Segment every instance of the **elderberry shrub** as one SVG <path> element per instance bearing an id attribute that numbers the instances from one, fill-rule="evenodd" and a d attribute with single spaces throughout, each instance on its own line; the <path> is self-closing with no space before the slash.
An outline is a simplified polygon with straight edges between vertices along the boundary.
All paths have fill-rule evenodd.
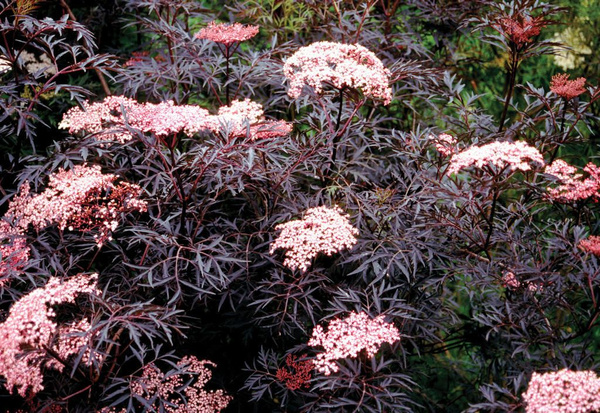
<path id="1" fill-rule="evenodd" d="M 57 5 L 35 0 L 0 0 L 0 64 L 2 117 L 2 217 L 0 223 L 0 404 L 9 411 L 95 412 L 182 411 L 378 412 L 415 411 L 559 411 L 564 404 L 577 411 L 598 411 L 597 325 L 600 312 L 598 208 L 600 172 L 593 158 L 600 88 L 584 67 L 560 68 L 557 20 L 570 10 L 535 1 L 398 1 L 335 2 L 251 0 L 229 2 L 178 0 L 104 0 L 93 6 L 62 0 Z M 115 36 L 90 16 L 101 11 L 114 25 Z M 98 54 L 92 32 L 78 20 L 98 29 L 99 49 L 113 54 Z M 47 137 L 35 132 L 42 124 Z"/>

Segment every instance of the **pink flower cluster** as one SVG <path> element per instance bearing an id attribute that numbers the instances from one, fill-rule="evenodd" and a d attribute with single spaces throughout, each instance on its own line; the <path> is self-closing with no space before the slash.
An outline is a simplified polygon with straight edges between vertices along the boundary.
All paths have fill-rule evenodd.
<path id="1" fill-rule="evenodd" d="M 224 122 L 226 122 L 237 119 L 246 121 L 251 124 L 257 123 L 263 119 L 264 112 L 261 104 L 253 102 L 249 99 L 244 100 L 238 100 L 234 101 L 228 106 L 222 106 L 218 111 L 218 118 Z"/>
<path id="2" fill-rule="evenodd" d="M 243 25 L 237 22 L 232 24 L 220 23 L 216 23 L 213 21 L 206 27 L 200 30 L 194 37 L 200 39 L 206 39 L 214 42 L 223 44 L 228 47 L 235 43 L 241 42 L 250 39 L 259 33 L 259 26 L 247 25 Z"/>
<path id="3" fill-rule="evenodd" d="M 210 129 L 215 133 L 227 131 L 231 137 L 243 137 L 249 133 L 250 140 L 264 139 L 288 135 L 292 129 L 292 125 L 282 120 L 277 121 L 265 119 L 263 108 L 259 103 L 253 102 L 249 99 L 242 100 L 232 101 L 229 106 L 223 106 L 218 110 L 218 114 L 212 117 L 217 126 Z"/>
<path id="4" fill-rule="evenodd" d="M 506 288 L 515 289 L 519 288 L 521 284 L 519 280 L 518 280 L 513 272 L 508 272 L 503 275 L 502 279 L 502 283 Z"/>
<path id="5" fill-rule="evenodd" d="M 530 381 L 527 391 L 523 394 L 523 398 L 526 403 L 526 413 L 591 413 L 600 411 L 600 378 L 592 371 L 575 371 L 564 369 L 559 371 L 539 374 L 534 372 Z"/>
<path id="6" fill-rule="evenodd" d="M 443 133 L 436 137 L 430 135 L 430 138 L 434 143 L 437 151 L 442 155 L 447 157 L 453 155 L 456 151 L 456 146 L 457 142 L 456 138 L 451 135 L 446 133 Z"/>
<path id="7" fill-rule="evenodd" d="M 131 384 L 132 392 L 148 401 L 154 411 L 163 411 L 169 413 L 214 413 L 226 408 L 232 397 L 224 394 L 223 390 L 209 391 L 205 390 L 204 385 L 212 378 L 212 372 L 205 366 L 217 366 L 213 363 L 205 360 L 200 361 L 194 356 L 183 357 L 177 364 L 178 367 L 186 369 L 186 376 L 192 376 L 196 379 L 193 384 L 189 384 L 187 378 L 182 374 L 174 374 L 166 375 L 152 363 L 144 366 L 142 378 Z M 184 386 L 185 401 L 180 395 Z M 167 402 L 161 405 L 157 398 Z"/>
<path id="8" fill-rule="evenodd" d="M 542 154 L 534 147 L 522 141 L 512 142 L 506 142 L 495 141 L 491 143 L 480 146 L 474 146 L 452 156 L 449 167 L 447 171 L 448 175 L 459 172 L 461 170 L 473 166 L 480 168 L 490 164 L 501 170 L 508 168 L 512 171 L 517 170 L 526 171 L 530 170 L 532 163 L 540 166 L 544 165 L 544 160 Z"/>
<path id="9" fill-rule="evenodd" d="M 276 375 L 277 380 L 285 384 L 288 389 L 293 391 L 302 388 L 309 388 L 310 386 L 311 375 L 314 365 L 313 361 L 308 359 L 301 361 L 297 361 L 297 356 L 290 354 L 288 354 L 286 358 L 286 367 L 282 367 L 277 370 Z M 303 354 L 300 358 L 305 358 L 307 354 Z"/>
<path id="10" fill-rule="evenodd" d="M 344 319 L 335 319 L 329 323 L 327 333 L 319 324 L 314 328 L 312 336 L 308 343 L 309 346 L 322 346 L 326 351 L 317 354 L 314 364 L 316 370 L 328 375 L 339 370 L 335 360 L 346 358 L 356 358 L 363 350 L 368 357 L 374 356 L 384 342 L 393 343 L 401 339 L 398 329 L 393 324 L 385 322 L 382 315 L 372 319 L 364 312 L 359 313 L 353 312 Z"/>
<path id="11" fill-rule="evenodd" d="M 507 36 L 510 39 L 516 44 L 520 46 L 524 44 L 532 41 L 532 37 L 540 34 L 540 29 L 546 25 L 541 18 L 534 18 L 527 16 L 524 17 L 519 15 L 520 16 L 510 16 L 501 20 L 500 25 L 501 29 Z"/>
<path id="12" fill-rule="evenodd" d="M 578 243 L 578 247 L 584 251 L 588 252 L 599 257 L 600 257 L 600 236 L 589 236 L 586 240 L 582 240 Z"/>
<path id="13" fill-rule="evenodd" d="M 85 319 L 66 325 L 59 326 L 55 320 L 56 314 L 53 306 L 65 303 L 75 303 L 76 298 L 82 294 L 102 294 L 97 288 L 97 274 L 87 275 L 81 274 L 63 282 L 54 276 L 50 278 L 45 287 L 36 289 L 24 296 L 11 307 L 8 317 L 0 326 L 0 373 L 6 377 L 6 388 L 12 393 L 15 386 L 21 396 L 33 395 L 44 389 L 42 369 L 51 368 L 62 371 L 67 358 L 78 353 L 87 340 L 84 336 L 90 329 L 89 321 Z M 47 349 L 51 349 L 61 360 L 51 357 Z M 83 362 L 88 361 L 85 356 Z"/>
<path id="14" fill-rule="evenodd" d="M 128 67 L 133 66 L 144 61 L 146 59 L 145 58 L 149 57 L 149 52 L 147 51 L 143 51 L 139 52 L 133 52 L 131 58 L 126 61 L 123 65 L 123 67 Z"/>
<path id="15" fill-rule="evenodd" d="M 246 126 L 250 124 L 252 140 L 266 137 L 260 134 L 260 130 L 270 128 L 271 136 L 274 136 L 274 130 L 282 137 L 290 132 L 291 126 L 282 121 L 273 121 L 265 120 L 262 106 L 248 99 L 235 101 L 228 106 L 221 107 L 216 115 L 211 115 L 208 110 L 195 105 L 175 105 L 171 100 L 157 104 L 147 103 L 139 103 L 132 99 L 121 96 L 109 96 L 101 102 L 83 104 L 83 108 L 74 107 L 65 113 L 58 127 L 69 130 L 70 134 L 95 134 L 98 141 L 117 141 L 123 143 L 133 139 L 130 128 L 145 133 L 153 133 L 160 137 L 181 133 L 191 136 L 202 131 L 210 131 L 217 133 L 224 129 L 228 129 L 231 135 L 238 136 L 246 136 Z"/>
<path id="16" fill-rule="evenodd" d="M 524 283 L 519 280 L 513 272 L 506 272 L 502 278 L 502 285 L 506 288 L 512 290 L 516 290 L 520 288 L 525 285 L 527 289 L 531 292 L 537 292 L 543 290 L 543 285 L 529 282 Z"/>
<path id="17" fill-rule="evenodd" d="M 552 77 L 550 85 L 550 90 L 556 94 L 568 100 L 569 100 L 582 94 L 586 92 L 585 86 L 586 80 L 583 76 L 575 80 L 569 80 L 569 74 L 557 74 Z"/>
<path id="18" fill-rule="evenodd" d="M 123 96 L 109 96 L 100 102 L 92 103 L 84 102 L 83 108 L 73 107 L 64 114 L 63 119 L 59 124 L 59 128 L 68 129 L 71 134 L 96 134 L 98 140 L 109 141 L 113 140 L 123 143 L 133 138 L 127 127 L 146 133 L 152 132 L 159 136 L 165 136 L 175 133 L 184 132 L 190 136 L 202 130 L 218 127 L 218 123 L 211 119 L 207 110 L 196 106 L 189 105 L 177 106 L 171 101 L 164 102 L 157 104 L 145 103 L 141 104 L 134 100 Z"/>
<path id="19" fill-rule="evenodd" d="M 111 238 L 110 234 L 118 226 L 120 214 L 132 211 L 146 211 L 146 202 L 138 199 L 142 189 L 135 184 L 123 183 L 115 184 L 116 176 L 111 174 L 102 174 L 100 166 L 77 165 L 68 171 L 62 169 L 50 175 L 48 187 L 41 194 L 31 196 L 29 192 L 29 183 L 21 186 L 19 194 L 10 202 L 7 215 L 21 231 L 26 231 L 31 224 L 37 231 L 56 223 L 62 231 L 63 229 L 88 231 L 97 230 L 99 234 L 93 235 L 99 246 Z"/>
<path id="20" fill-rule="evenodd" d="M 281 230 L 281 234 L 270 246 L 271 255 L 278 249 L 285 249 L 285 259 L 283 264 L 292 270 L 299 269 L 306 272 L 312 261 L 320 252 L 329 256 L 340 251 L 345 248 L 351 248 L 357 241 L 358 230 L 352 227 L 346 214 L 337 206 L 330 208 L 322 206 L 308 209 L 305 213 L 304 218 L 277 225 L 276 229 Z"/>
<path id="21" fill-rule="evenodd" d="M 383 100 L 385 106 L 392 101 L 392 91 L 390 85 L 390 72 L 373 52 L 358 44 L 344 44 L 322 41 L 301 48 L 288 58 L 284 66 L 284 73 L 289 82 L 288 95 L 292 98 L 298 98 L 302 93 L 304 86 L 308 86 L 314 89 L 315 93 L 322 93 L 324 83 L 340 90 L 347 87 L 361 90 L 366 97 Z"/>
<path id="22" fill-rule="evenodd" d="M 19 273 L 26 264 L 30 256 L 30 249 L 27 245 L 25 238 L 21 230 L 12 226 L 4 220 L 0 220 L 0 287 L 15 273 Z"/>
<path id="23" fill-rule="evenodd" d="M 600 168 L 592 163 L 588 163 L 584 170 L 588 175 L 585 179 L 582 174 L 576 173 L 577 169 L 571 165 L 562 160 L 555 160 L 552 164 L 546 167 L 544 172 L 555 177 L 561 185 L 548 188 L 548 194 L 549 198 L 557 202 L 568 203 L 592 198 L 595 202 L 600 199 Z"/>
<path id="24" fill-rule="evenodd" d="M 250 126 L 250 136 L 251 140 L 270 139 L 284 136 L 289 135 L 292 131 L 292 124 L 282 120 L 265 120 Z"/>

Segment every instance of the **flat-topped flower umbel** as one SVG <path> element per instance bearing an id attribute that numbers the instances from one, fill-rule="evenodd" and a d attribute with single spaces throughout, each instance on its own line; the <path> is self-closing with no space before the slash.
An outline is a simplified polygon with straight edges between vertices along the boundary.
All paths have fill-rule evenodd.
<path id="1" fill-rule="evenodd" d="M 523 398 L 526 403 L 526 413 L 591 413 L 600 411 L 600 378 L 592 371 L 573 371 L 566 368 L 556 372 L 540 373 L 534 372 L 530 381 L 527 391 L 523 394 Z"/>
<path id="2" fill-rule="evenodd" d="M 588 176 L 584 178 L 583 174 L 577 172 L 578 169 L 562 160 L 558 159 L 545 168 L 544 172 L 556 178 L 558 186 L 548 188 L 548 194 L 549 198 L 555 201 L 563 203 L 569 203 L 589 199 L 596 201 L 600 198 L 600 168 L 592 163 L 588 163 L 583 170 Z"/>
<path id="3" fill-rule="evenodd" d="M 473 146 L 459 153 L 453 155 L 450 161 L 450 165 L 447 171 L 448 175 L 473 166 L 480 169 L 488 165 L 492 165 L 497 168 L 502 169 L 507 168 L 512 171 L 516 170 L 527 171 L 532 169 L 532 163 L 540 166 L 544 166 L 544 159 L 540 152 L 536 148 L 521 141 L 514 142 L 502 141 L 504 142 L 497 141 L 480 146 Z"/>
<path id="4" fill-rule="evenodd" d="M 49 357 L 49 350 L 58 355 L 63 362 L 69 357 L 78 353 L 86 342 L 85 335 L 72 333 L 86 333 L 90 328 L 89 322 L 85 317 L 74 323 L 59 325 L 56 319 L 57 315 L 54 306 L 65 303 L 73 304 L 81 294 L 103 294 L 97 287 L 97 274 L 86 275 L 81 274 L 63 282 L 58 278 L 52 276 L 44 287 L 38 288 L 25 295 L 11 307 L 7 318 L 0 326 L 0 374 L 6 378 L 6 388 L 11 392 L 16 389 L 22 397 L 35 394 L 44 389 L 43 382 L 43 370 L 47 368 L 62 371 L 64 367 L 55 357 Z M 83 362 L 89 361 L 84 354 Z"/>
<path id="5" fill-rule="evenodd" d="M 265 120 L 263 106 L 249 99 L 232 101 L 229 106 L 221 106 L 216 115 L 210 114 L 208 110 L 196 105 L 175 105 L 173 100 L 157 104 L 149 103 L 140 103 L 135 100 L 122 96 L 109 96 L 102 101 L 93 103 L 83 102 L 83 108 L 75 107 L 68 109 L 58 127 L 68 129 L 71 134 L 93 134 L 97 141 L 115 141 L 123 143 L 133 139 L 131 129 L 144 133 L 152 133 L 160 137 L 183 133 L 189 137 L 203 131 L 220 132 L 227 127 L 230 134 L 237 137 L 246 135 L 246 126 L 250 124 L 250 140 L 287 135 L 291 130 L 291 126 L 284 121 Z"/>
<path id="6" fill-rule="evenodd" d="M 355 358 L 364 350 L 369 358 L 378 352 L 381 345 L 386 342 L 391 344 L 401 339 L 399 331 L 393 324 L 385 322 L 382 314 L 372 320 L 368 314 L 352 312 L 349 316 L 343 319 L 334 319 L 329 324 L 327 332 L 319 325 L 314 328 L 312 336 L 308 343 L 309 346 L 321 346 L 326 350 L 318 354 L 314 362 L 315 370 L 329 375 L 340 370 L 334 360 L 346 358 Z"/>
<path id="7" fill-rule="evenodd" d="M 67 171 L 62 169 L 50 175 L 48 187 L 38 195 L 30 195 L 30 188 L 27 182 L 20 187 L 20 192 L 10 203 L 6 216 L 14 222 L 15 227 L 25 231 L 31 226 L 38 231 L 55 224 L 61 229 L 89 231 L 98 231 L 94 237 L 99 246 L 111 238 L 111 233 L 118 227 L 120 214 L 133 211 L 145 211 L 147 206 L 146 202 L 138 198 L 142 190 L 138 185 L 125 182 L 115 183 L 117 176 L 110 174 L 103 174 L 99 165 L 77 165 Z"/>
<path id="8" fill-rule="evenodd" d="M 216 363 L 206 360 L 200 360 L 193 356 L 185 356 L 176 364 L 181 373 L 164 374 L 153 362 L 144 366 L 143 374 L 139 381 L 132 383 L 131 389 L 138 399 L 144 399 L 146 407 L 151 407 L 152 411 L 164 411 L 168 413 L 217 413 L 226 408 L 232 397 L 225 394 L 223 390 L 207 390 L 203 387 L 212 378 L 212 372 L 207 366 L 215 367 Z M 181 392 L 182 385 L 189 379 L 191 383 Z M 160 399 L 168 401 L 167 405 L 160 405 Z M 185 398 L 180 396 L 184 392 Z M 122 412 L 127 411 L 123 408 Z"/>
<path id="9" fill-rule="evenodd" d="M 392 99 L 392 91 L 390 85 L 390 72 L 373 52 L 358 44 L 344 44 L 322 41 L 301 48 L 288 58 L 284 66 L 284 73 L 289 82 L 288 96 L 295 99 L 301 96 L 305 86 L 310 86 L 318 95 L 326 84 L 337 89 L 349 88 L 358 89 L 368 98 L 382 100 L 385 105 L 389 104 Z"/>
<path id="10" fill-rule="evenodd" d="M 286 357 L 286 367 L 280 367 L 276 373 L 276 378 L 286 386 L 290 390 L 297 390 L 301 388 L 309 388 L 310 386 L 311 375 L 314 365 L 313 361 L 311 359 L 299 360 L 297 356 L 289 353 Z M 301 359 L 305 358 L 307 354 L 302 354 Z"/>
<path id="11" fill-rule="evenodd" d="M 550 85 L 550 89 L 551 91 L 567 100 L 569 100 L 582 94 L 586 92 L 585 86 L 586 80 L 583 76 L 574 80 L 568 80 L 570 75 L 568 74 L 558 74 L 553 76 Z"/>
<path id="12" fill-rule="evenodd" d="M 500 27 L 502 31 L 512 42 L 519 46 L 532 42 L 534 36 L 540 35 L 540 29 L 544 27 L 546 24 L 540 17 L 534 17 L 517 15 L 515 16 L 510 16 L 505 18 L 500 21 Z"/>
<path id="13" fill-rule="evenodd" d="M 223 44 L 228 47 L 235 43 L 238 43 L 249 39 L 255 36 L 259 31 L 259 27 L 251 25 L 243 25 L 237 22 L 232 24 L 220 23 L 216 23 L 213 21 L 206 27 L 200 30 L 194 37 L 200 39 L 206 39 L 214 42 Z"/>
<path id="14" fill-rule="evenodd" d="M 578 247 L 584 251 L 592 254 L 596 256 L 600 257 L 600 237 L 598 236 L 591 235 L 586 239 L 582 240 L 578 243 Z"/>
<path id="15" fill-rule="evenodd" d="M 316 257 L 320 252 L 329 256 L 346 248 L 351 248 L 357 241 L 358 230 L 351 226 L 348 218 L 338 206 L 331 208 L 322 206 L 308 209 L 303 219 L 291 221 L 276 226 L 277 229 L 282 231 L 278 238 L 271 244 L 270 253 L 272 254 L 278 249 L 285 249 L 285 259 L 283 264 L 293 270 L 298 269 L 305 272 L 310 265 L 312 259 Z"/>

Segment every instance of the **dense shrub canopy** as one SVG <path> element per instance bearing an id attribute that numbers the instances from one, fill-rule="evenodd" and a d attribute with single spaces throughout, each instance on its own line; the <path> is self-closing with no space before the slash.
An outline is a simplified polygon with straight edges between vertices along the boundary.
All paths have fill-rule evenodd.
<path id="1" fill-rule="evenodd" d="M 143 411 L 414 412 L 596 412 L 599 404 L 600 226 L 600 170 L 596 162 L 599 106 L 597 44 L 600 15 L 590 2 L 566 2 L 569 7 L 528 0 L 412 1 L 272 1 L 115 0 L 83 1 L 0 0 L 0 387 L 0 406 L 8 411 L 71 412 L 138 412 Z"/>

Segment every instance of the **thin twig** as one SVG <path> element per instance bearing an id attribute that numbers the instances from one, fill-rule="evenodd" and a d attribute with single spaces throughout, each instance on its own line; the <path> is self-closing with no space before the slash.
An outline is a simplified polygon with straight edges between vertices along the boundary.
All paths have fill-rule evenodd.
<path id="1" fill-rule="evenodd" d="M 103 74 L 98 68 L 93 68 L 98 77 L 104 92 L 106 96 L 111 96 L 112 93 L 106 80 Z M 76 18 L 72 11 L 66 2 L 66 0 L 59 0 L 61 5 L 65 10 L 69 16 L 72 21 L 77 22 Z"/>

